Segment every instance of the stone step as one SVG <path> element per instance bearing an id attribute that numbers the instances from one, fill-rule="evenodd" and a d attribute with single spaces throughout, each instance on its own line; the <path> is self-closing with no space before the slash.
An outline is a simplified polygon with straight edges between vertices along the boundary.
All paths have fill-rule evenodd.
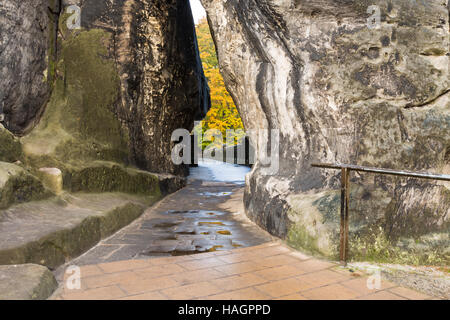
<path id="1" fill-rule="evenodd" d="M 45 300 L 53 293 L 58 286 L 58 284 L 53 274 L 45 267 L 33 264 L 25 264 L 23 265 L 16 265 L 0 266 L 0 300 Z"/>
<path id="2" fill-rule="evenodd" d="M 137 218 L 144 212 L 145 208 L 159 200 L 161 196 L 139 196 L 120 193 L 108 193 L 94 194 L 80 193 L 70 194 L 66 193 L 58 197 L 17 205 L 4 210 L 0 210 L 0 265 L 24 264 L 31 263 L 42 265 L 52 269 L 82 254 L 103 239 L 111 235 Z"/>

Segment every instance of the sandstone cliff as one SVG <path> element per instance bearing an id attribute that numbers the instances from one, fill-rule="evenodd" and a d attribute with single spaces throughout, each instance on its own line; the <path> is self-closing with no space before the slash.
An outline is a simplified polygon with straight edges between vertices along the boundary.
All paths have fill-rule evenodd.
<path id="1" fill-rule="evenodd" d="M 441 173 L 450 173 L 449 34 L 448 1 L 434 0 L 426 1 L 404 0 L 389 1 L 313 0 L 231 0 L 203 0 L 217 46 L 221 69 L 227 86 L 241 113 L 246 129 L 270 128 L 280 130 L 280 169 L 277 175 L 263 175 L 261 162 L 256 164 L 248 180 L 245 201 L 248 216 L 272 233 L 286 239 L 292 244 L 326 256 L 334 256 L 336 252 L 339 210 L 339 176 L 337 172 L 312 169 L 311 162 L 346 163 Z M 419 181 L 366 174 L 352 176 L 351 211 L 352 257 L 382 259 L 406 255 L 422 261 L 449 262 L 450 195 L 449 184 Z M 257 146 L 257 138 L 252 136 L 253 143 Z"/>
<path id="2" fill-rule="evenodd" d="M 50 20 L 49 9 L 49 0 L 33 0 L 31 1 L 3 1 L 0 5 L 0 67 L 0 112 L 6 115 L 4 123 L 8 129 L 16 133 L 23 132 L 34 124 L 34 120 L 38 118 L 49 95 L 49 84 L 47 80 L 48 56 L 51 51 L 49 42 L 53 25 Z"/>
<path id="3" fill-rule="evenodd" d="M 277 174 L 265 175 L 263 165 L 259 160 L 248 178 L 245 202 L 248 215 L 261 226 L 294 245 L 331 258 L 336 255 L 339 209 L 339 173 L 311 168 L 311 162 L 336 162 L 441 173 L 450 173 L 449 36 L 449 6 L 447 0 L 202 0 L 207 10 L 225 82 L 237 105 L 247 130 L 267 128 L 280 130 L 280 167 Z M 0 111 L 5 113 L 4 127 L 17 135 L 24 135 L 20 142 L 8 132 L 0 132 L 6 146 L 0 145 L 1 161 L 22 161 L 33 168 L 53 166 L 63 169 L 68 190 L 85 186 L 85 177 L 110 175 L 111 180 L 91 181 L 92 186 L 102 190 L 114 184 L 116 175 L 128 179 L 124 170 L 113 163 L 134 164 L 151 171 L 183 174 L 186 168 L 174 166 L 170 159 L 170 136 L 174 128 L 188 128 L 206 112 L 210 100 L 196 46 L 193 22 L 187 0 L 133 0 L 35 0 L 24 2 L 7 0 L 0 3 Z M 351 254 L 356 259 L 367 259 L 448 264 L 450 259 L 450 184 L 356 173 L 351 180 Z M 81 29 L 72 30 L 66 26 L 73 16 L 64 9 L 72 3 L 81 7 Z M 258 151 L 258 138 L 252 135 L 253 144 Z M 82 181 L 77 185 L 70 185 L 72 181 Z"/>
<path id="4" fill-rule="evenodd" d="M 203 118 L 209 107 L 209 90 L 203 73 L 196 42 L 194 25 L 189 3 L 181 0 L 161 1 L 34 0 L 30 2 L 7 1 L 0 3 L 0 49 L 2 53 L 0 57 L 0 105 L 5 115 L 4 126 L 17 135 L 27 134 L 23 139 L 25 155 L 35 165 L 58 166 L 77 161 L 87 162 L 102 160 L 136 165 L 140 168 L 159 173 L 184 174 L 186 169 L 172 165 L 170 157 L 172 131 L 177 128 L 192 128 L 194 121 Z M 81 28 L 69 28 L 76 20 L 77 11 L 67 11 L 68 5 L 79 5 Z"/>

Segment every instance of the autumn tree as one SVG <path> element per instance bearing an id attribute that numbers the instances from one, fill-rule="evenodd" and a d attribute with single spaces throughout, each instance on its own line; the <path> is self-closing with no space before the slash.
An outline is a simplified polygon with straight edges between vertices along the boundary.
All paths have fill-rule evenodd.
<path id="1" fill-rule="evenodd" d="M 207 20 L 205 18 L 200 20 L 196 27 L 199 49 L 205 75 L 208 80 L 211 92 L 211 98 L 212 106 L 206 117 L 194 130 L 200 137 L 203 136 L 202 148 L 211 147 L 221 147 L 221 141 L 216 140 L 212 137 L 203 135 L 208 131 L 212 131 L 217 130 L 221 132 L 223 137 L 223 143 L 226 143 L 227 130 L 235 130 L 232 138 L 235 145 L 245 134 L 242 121 L 237 109 L 230 95 L 226 89 L 222 75 L 220 73 L 218 61 L 214 42 L 212 38 Z"/>

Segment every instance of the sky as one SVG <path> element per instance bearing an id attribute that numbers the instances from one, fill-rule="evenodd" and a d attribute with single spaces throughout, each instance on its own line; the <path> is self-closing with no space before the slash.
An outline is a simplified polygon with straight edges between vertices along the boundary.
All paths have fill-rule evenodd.
<path id="1" fill-rule="evenodd" d="M 192 10 L 194 18 L 195 23 L 197 24 L 199 20 L 206 16 L 206 13 L 203 7 L 200 2 L 200 0 L 190 0 Z"/>

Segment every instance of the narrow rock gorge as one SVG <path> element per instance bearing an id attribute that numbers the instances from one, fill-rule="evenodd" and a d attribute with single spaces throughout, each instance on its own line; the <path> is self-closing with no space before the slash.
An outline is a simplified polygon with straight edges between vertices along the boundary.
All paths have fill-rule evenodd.
<path id="1" fill-rule="evenodd" d="M 247 130 L 266 128 L 280 130 L 280 169 L 276 175 L 265 175 L 259 160 L 248 178 L 245 199 L 247 214 L 262 227 L 296 247 L 330 257 L 336 257 L 338 243 L 340 194 L 340 173 L 310 168 L 312 162 L 357 164 L 369 166 L 441 173 L 450 173 L 449 34 L 449 16 L 448 1 L 436 0 L 424 1 L 406 0 L 386 1 L 316 0 L 202 0 L 217 47 L 221 70 L 228 88 L 241 114 Z M 405 257 L 427 263 L 449 263 L 450 199 L 449 184 L 368 174 L 354 174 L 351 178 L 351 254 L 355 258 L 393 261 Z M 251 140 L 258 150 L 258 139 L 254 134 Z"/>
<path id="2" fill-rule="evenodd" d="M 0 209 L 0 222 L 28 217 L 23 208 L 38 215 L 46 207 L 47 220 L 64 224 L 66 214 L 71 220 L 70 228 L 56 237 L 42 238 L 42 244 L 54 259 L 47 266 L 54 267 L 79 254 L 142 214 L 143 208 L 183 186 L 188 167 L 174 165 L 171 160 L 173 130 L 179 128 L 192 129 L 195 120 L 203 119 L 210 106 L 209 88 L 202 69 L 191 11 L 188 0 L 3 0 L 0 5 Z M 260 226 L 297 248 L 330 258 L 336 258 L 339 234 L 340 174 L 335 171 L 312 169 L 313 162 L 343 163 L 450 174 L 449 35 L 449 5 L 447 0 L 201 0 L 207 12 L 225 82 L 238 108 L 253 145 L 260 155 L 262 144 L 256 133 L 261 129 L 280 130 L 280 161 L 277 173 L 268 176 L 259 156 L 247 180 L 244 200 L 248 216 Z M 353 174 L 351 178 L 351 255 L 352 259 L 448 265 L 450 260 L 450 183 L 398 178 L 369 174 Z M 0 255 L 0 264 L 40 262 L 33 237 L 26 245 L 12 241 L 19 250 Z M 44 206 L 14 207 L 10 206 L 50 199 Z M 75 248 L 63 241 L 83 238 L 82 247 Z M 79 192 L 95 193 L 85 197 L 72 196 Z M 17 232 L 24 225 L 11 223 Z M 129 194 L 114 197 L 110 191 Z M 30 238 L 35 225 L 29 224 Z M 80 210 L 86 214 L 73 217 Z"/>

